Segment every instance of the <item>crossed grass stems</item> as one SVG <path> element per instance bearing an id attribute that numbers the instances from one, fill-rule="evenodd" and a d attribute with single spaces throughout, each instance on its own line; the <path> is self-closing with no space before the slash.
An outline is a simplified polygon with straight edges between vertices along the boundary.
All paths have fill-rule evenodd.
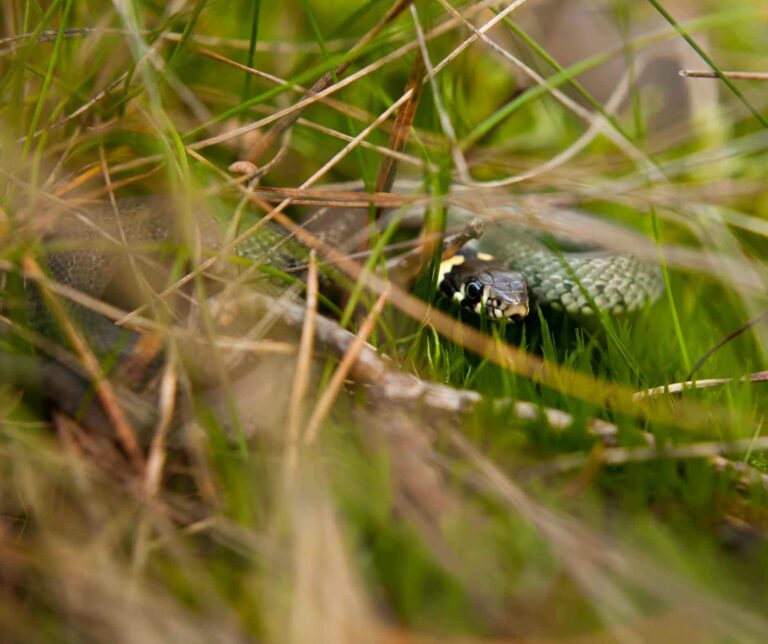
<path id="1" fill-rule="evenodd" d="M 340 161 L 359 147 L 371 149 L 401 164 L 434 171 L 436 165 L 400 150 L 369 143 L 365 139 L 376 128 L 391 130 L 391 117 L 408 104 L 414 93 L 412 86 L 378 117 L 331 97 L 341 88 L 363 79 L 412 51 L 419 50 L 423 59 L 429 60 L 428 43 L 434 37 L 462 25 L 468 27 L 467 18 L 492 3 L 476 3 L 459 15 L 445 6 L 446 14 L 438 26 L 426 31 L 421 30 L 419 16 L 408 2 L 401 2 L 361 45 L 350 48 L 349 62 L 386 38 L 380 35 L 389 20 L 408 8 L 416 31 L 416 39 L 346 77 L 340 67 L 326 80 L 327 86 L 308 90 L 273 76 L 279 92 L 296 91 L 306 97 L 253 123 L 194 142 L 186 142 L 196 132 L 215 127 L 223 117 L 214 117 L 186 137 L 168 135 L 165 153 L 111 166 L 102 152 L 100 163 L 63 185 L 56 185 L 56 172 L 51 174 L 44 188 L 61 197 L 93 180 L 102 179 L 107 187 L 92 190 L 87 196 L 113 193 L 116 188 L 131 185 L 178 163 L 177 152 L 182 158 L 191 157 L 220 175 L 228 190 L 240 191 L 242 202 L 255 202 L 266 214 L 265 219 L 273 219 L 288 227 L 291 232 L 378 298 L 374 312 L 386 301 L 418 321 L 427 320 L 441 334 L 504 369 L 524 375 L 553 390 L 588 401 L 600 408 L 608 401 L 612 412 L 642 417 L 646 422 L 668 424 L 682 430 L 706 433 L 715 417 L 718 428 L 759 427 L 755 419 L 734 409 L 724 409 L 683 399 L 672 414 L 665 401 L 635 400 L 630 389 L 559 365 L 547 359 L 538 358 L 460 323 L 434 309 L 378 276 L 359 263 L 341 256 L 295 225 L 281 213 L 290 205 L 310 198 L 318 205 L 336 205 L 360 199 L 360 195 L 343 191 L 333 200 L 324 200 L 322 193 L 312 192 L 312 186 L 321 179 Z M 306 127 L 341 139 L 346 145 L 296 190 L 291 192 L 274 207 L 266 202 L 254 183 L 252 175 L 233 179 L 204 157 L 202 150 L 237 138 L 252 130 L 261 130 L 270 125 L 277 131 L 272 140 L 282 142 L 282 150 L 289 147 L 292 126 Z M 635 187 L 650 176 L 657 180 L 674 176 L 676 165 L 658 166 L 613 127 L 610 112 L 600 113 L 578 112 L 590 125 L 591 136 L 603 133 L 630 159 L 640 167 L 634 173 L 614 182 L 603 182 L 599 188 L 617 201 L 631 204 L 648 203 L 648 192 Z M 618 463 L 644 458 L 695 458 L 718 454 L 730 448 L 725 442 L 710 442 L 702 445 L 682 446 L 678 449 L 624 448 L 622 452 L 601 452 L 607 461 Z M 303 340 L 299 347 L 299 363 L 305 366 L 296 371 L 292 408 L 297 409 L 305 393 L 316 298 L 311 296 L 314 286 L 310 278 Z M 319 103 L 341 112 L 350 119 L 358 119 L 369 124 L 356 135 L 331 130 L 301 116 L 306 108 Z M 471 35 L 438 64 L 427 63 L 426 80 L 430 83 L 467 47 L 478 40 L 488 42 L 485 31 L 508 16 L 518 3 L 514 3 L 480 28 L 470 27 Z M 161 416 L 164 420 L 151 454 L 147 477 L 149 488 L 157 491 L 164 459 L 162 439 L 171 413 L 172 396 L 165 395 Z M 463 152 L 464 145 L 453 135 L 447 108 L 437 102 L 441 127 L 450 144 L 452 156 L 465 181 L 473 182 Z M 705 251 L 676 255 L 662 250 L 663 259 L 672 265 L 716 271 L 711 265 L 713 253 Z M 141 48 L 137 75 L 146 78 L 160 72 L 173 74 L 156 63 L 160 39 Z M 740 256 L 731 274 L 739 272 L 748 278 L 737 285 L 743 290 L 745 298 L 752 295 L 759 280 L 749 281 L 749 275 L 761 275 L 761 263 Z M 52 146 L 46 154 L 66 153 L 76 144 L 102 133 L 120 121 L 111 121 L 101 125 L 93 135 L 77 132 L 60 147 Z M 290 440 L 286 460 L 288 470 L 295 468 L 298 428 L 302 420 L 295 415 L 290 422 Z M 113 89 L 112 84 L 56 124 L 62 125 L 85 114 Z M 554 85 L 571 81 L 566 69 L 549 82 L 537 78 L 531 94 L 553 91 Z M 557 193 L 553 201 L 579 200 L 595 194 L 598 189 L 578 187 L 570 197 Z M 383 192 L 365 198 L 378 208 L 390 206 L 398 200 Z M 440 146 L 439 138 L 414 129 L 421 144 L 431 151 Z M 450 202 L 451 196 L 421 194 L 421 202 L 439 206 Z M 216 52 L 199 51 L 192 36 L 184 43 L 193 51 L 222 62 L 227 60 Z M 144 325 L 151 325 L 151 321 L 138 317 L 135 311 L 127 317 L 111 309 L 108 315 Z M 586 144 L 581 138 L 571 151 L 558 156 L 565 162 Z M 517 177 L 507 177 L 508 184 L 541 173 L 535 168 Z M 185 277 L 188 282 L 217 260 L 213 258 Z M 729 143 L 731 149 L 739 151 L 739 144 L 747 145 L 760 134 Z M 45 131 L 31 128 L 24 143 L 29 145 Z M 173 368 L 169 368 L 164 379 L 166 389 L 174 388 Z M 247 230 L 230 241 L 230 249 L 253 231 Z M 758 437 L 750 444 L 753 449 L 762 449 L 764 439 Z M 260 166 L 261 180 L 271 168 L 269 162 Z M 143 42 L 142 34 L 135 30 L 130 35 L 136 42 Z M 151 168 L 139 176 L 130 174 L 148 164 Z M 689 170 L 691 166 L 677 160 L 679 171 Z M 742 441 L 730 446 L 741 452 L 746 447 Z M 347 363 L 354 362 L 354 353 L 350 350 L 345 359 Z M 337 371 L 336 388 L 342 381 L 343 371 Z M 651 195 L 662 207 L 665 198 Z M 543 169 L 550 172 L 555 167 L 549 162 Z M 125 174 L 126 178 L 114 182 L 113 177 Z M 160 106 L 153 106 L 145 115 L 149 116 Z M 589 460 L 584 456 L 576 466 Z M 757 222 L 746 222 L 757 228 Z M 601 459 L 599 451 L 593 458 Z"/>

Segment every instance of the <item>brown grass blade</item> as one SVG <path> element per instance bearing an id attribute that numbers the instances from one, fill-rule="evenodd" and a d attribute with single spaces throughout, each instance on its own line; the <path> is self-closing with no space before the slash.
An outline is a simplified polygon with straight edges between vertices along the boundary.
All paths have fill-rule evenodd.
<path id="1" fill-rule="evenodd" d="M 43 273 L 36 261 L 30 254 L 24 258 L 24 269 L 37 283 L 48 306 L 54 315 L 82 362 L 83 366 L 94 385 L 96 393 L 114 427 L 118 439 L 136 471 L 140 473 L 144 470 L 144 458 L 135 433 L 128 420 L 109 381 L 105 378 L 97 359 L 73 324 L 58 298 L 47 288 Z"/>
<path id="2" fill-rule="evenodd" d="M 424 77 L 424 63 L 421 56 L 417 56 L 414 61 L 413 68 L 406 84 L 406 92 L 409 96 L 408 100 L 398 110 L 388 144 L 389 149 L 396 152 L 401 152 L 405 149 L 417 111 L 423 87 Z M 376 193 L 387 193 L 391 192 L 397 172 L 397 161 L 395 157 L 389 156 L 382 159 L 376 184 Z M 377 218 L 381 216 L 381 209 L 377 213 Z"/>
<path id="3" fill-rule="evenodd" d="M 357 43 L 350 49 L 344 61 L 332 72 L 327 72 L 307 91 L 307 96 L 311 97 L 323 91 L 333 84 L 336 80 L 345 73 L 355 56 L 389 24 L 393 21 L 411 4 L 413 0 L 396 0 L 381 20 L 359 39 Z M 274 124 L 266 134 L 257 141 L 245 156 L 245 160 L 256 164 L 265 151 L 281 138 L 284 132 L 292 126 L 307 107 L 289 114 Z"/>

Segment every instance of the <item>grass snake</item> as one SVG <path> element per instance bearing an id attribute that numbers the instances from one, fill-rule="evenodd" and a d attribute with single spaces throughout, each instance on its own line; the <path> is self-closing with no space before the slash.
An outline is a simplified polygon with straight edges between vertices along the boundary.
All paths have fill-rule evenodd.
<path id="1" fill-rule="evenodd" d="M 614 315 L 635 311 L 656 299 L 664 288 L 659 268 L 627 253 L 596 249 L 552 249 L 527 230 L 507 221 L 493 224 L 481 239 L 469 244 L 439 266 L 437 288 L 459 305 L 494 320 L 510 322 L 524 320 L 536 306 L 549 306 L 575 315 L 592 316 L 596 309 Z M 47 267 L 53 279 L 98 299 L 115 290 L 132 294 L 136 306 L 142 302 L 136 293 L 148 285 L 158 291 L 167 285 L 167 269 L 153 259 L 163 253 L 179 271 L 179 250 L 193 246 L 203 253 L 214 253 L 221 244 L 221 227 L 209 216 L 195 216 L 193 228 L 186 218 L 167 214 L 177 208 L 169 199 L 145 197 L 118 201 L 117 215 L 109 205 L 87 209 L 75 215 L 58 212 L 53 231 L 48 236 Z M 279 271 L 291 270 L 306 261 L 308 249 L 278 229 L 265 224 L 232 252 L 246 262 L 262 262 Z M 111 323 L 74 306 L 75 315 L 88 320 L 89 333 L 104 349 L 114 343 L 117 331 Z M 336 230 L 333 235 L 337 241 L 350 235 Z M 139 271 L 138 260 L 148 265 Z M 39 306 L 35 315 L 46 316 Z"/>

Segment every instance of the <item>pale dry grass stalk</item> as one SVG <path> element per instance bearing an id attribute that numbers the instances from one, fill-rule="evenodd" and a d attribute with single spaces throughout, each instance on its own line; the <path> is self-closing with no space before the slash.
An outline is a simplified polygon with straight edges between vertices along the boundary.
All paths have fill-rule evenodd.
<path id="1" fill-rule="evenodd" d="M 503 11 L 498 13 L 493 19 L 480 28 L 475 27 L 471 22 L 461 17 L 455 9 L 445 0 L 438 0 L 443 7 L 452 15 L 463 23 L 475 35 L 494 50 L 517 67 L 537 84 L 546 87 L 552 95 L 566 107 L 585 121 L 599 130 L 654 180 L 662 182 L 665 178 L 650 158 L 636 146 L 615 130 L 614 126 L 601 115 L 591 113 L 558 89 L 550 86 L 547 80 L 517 57 L 486 35 L 488 29 L 484 28 L 503 15 Z M 463 182 L 472 185 L 479 185 L 471 178 L 466 161 L 454 145 L 456 165 Z M 446 114 L 442 121 L 449 121 Z"/>
<path id="2" fill-rule="evenodd" d="M 551 172 L 556 169 L 561 167 L 570 161 L 591 144 L 602 130 L 607 121 L 604 115 L 595 114 L 587 130 L 575 141 L 546 162 L 516 175 L 504 178 L 480 182 L 473 180 L 469 185 L 487 188 L 496 188 L 509 186 L 527 181 Z M 604 112 L 609 115 L 613 115 L 622 101 L 626 98 L 630 87 L 630 74 L 625 74 L 623 78 L 605 104 Z"/>
<path id="3" fill-rule="evenodd" d="M 172 423 L 176 409 L 176 402 L 179 380 L 179 365 L 174 357 L 176 353 L 171 353 L 168 357 L 160 380 L 158 404 L 160 413 L 149 451 L 145 476 L 145 491 L 151 497 L 157 496 L 161 489 L 164 466 L 167 460 L 167 439 L 172 427 Z"/>
<path id="4" fill-rule="evenodd" d="M 328 482 L 324 480 L 324 475 L 311 466 L 301 469 L 301 476 L 285 497 L 285 516 L 288 522 L 287 535 L 280 531 L 278 550 L 286 550 L 288 565 L 272 572 L 277 578 L 265 588 L 271 611 L 267 616 L 274 642 L 284 642 L 330 644 L 356 644 L 360 642 L 379 642 L 381 625 L 370 605 L 364 586 L 355 568 L 340 516 L 327 494 Z"/>
<path id="5" fill-rule="evenodd" d="M 322 423 L 329 412 L 354 364 L 357 360 L 362 349 L 373 329 L 389 296 L 389 291 L 385 291 L 379 297 L 368 315 L 360 326 L 356 337 L 338 365 L 322 395 L 316 404 L 308 422 L 304 435 L 304 442 L 309 445 L 314 443 L 318 435 Z"/>
<path id="6" fill-rule="evenodd" d="M 318 295 L 318 274 L 316 254 L 313 250 L 310 254 L 307 279 L 306 310 L 297 357 L 291 393 L 286 432 L 286 453 L 284 459 L 284 481 L 288 486 L 294 478 L 298 460 L 298 452 L 301 433 L 301 427 L 304 416 L 305 399 L 310 379 L 316 326 Z"/>

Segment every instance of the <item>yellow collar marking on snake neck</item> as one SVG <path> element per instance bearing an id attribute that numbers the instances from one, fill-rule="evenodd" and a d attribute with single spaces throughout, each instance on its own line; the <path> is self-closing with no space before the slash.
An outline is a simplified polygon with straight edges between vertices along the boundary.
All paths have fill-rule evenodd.
<path id="1" fill-rule="evenodd" d="M 463 255 L 457 254 L 442 261 L 439 266 L 438 271 L 438 284 L 442 282 L 450 271 L 456 266 L 458 266 L 464 263 L 466 259 Z"/>

